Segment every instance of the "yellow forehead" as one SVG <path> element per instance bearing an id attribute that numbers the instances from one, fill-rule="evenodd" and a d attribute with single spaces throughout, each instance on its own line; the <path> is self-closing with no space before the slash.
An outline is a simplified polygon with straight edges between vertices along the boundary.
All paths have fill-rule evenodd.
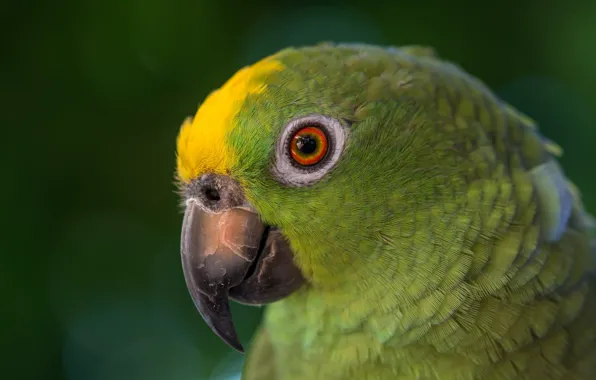
<path id="1" fill-rule="evenodd" d="M 180 130 L 177 141 L 177 174 L 182 181 L 187 182 L 207 172 L 225 174 L 234 164 L 237 159 L 227 143 L 227 136 L 234 127 L 234 120 L 247 96 L 263 92 L 266 86 L 263 81 L 266 75 L 275 71 L 282 71 L 284 67 L 278 60 L 268 57 L 251 66 L 246 67 L 240 70 L 219 89 L 211 93 L 199 108 L 194 118 L 186 118 Z"/>

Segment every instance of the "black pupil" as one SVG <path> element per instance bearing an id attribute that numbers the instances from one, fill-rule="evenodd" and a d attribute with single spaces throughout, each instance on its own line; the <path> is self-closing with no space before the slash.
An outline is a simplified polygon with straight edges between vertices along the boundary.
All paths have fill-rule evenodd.
<path id="1" fill-rule="evenodd" d="M 296 147 L 301 153 L 305 155 L 309 155 L 313 153 L 317 150 L 317 140 L 311 135 L 306 135 L 302 136 L 298 136 L 296 143 Z"/>

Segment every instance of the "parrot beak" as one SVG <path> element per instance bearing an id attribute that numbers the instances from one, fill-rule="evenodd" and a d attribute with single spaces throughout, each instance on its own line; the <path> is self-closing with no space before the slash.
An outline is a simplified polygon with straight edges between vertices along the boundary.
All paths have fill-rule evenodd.
<path id="1" fill-rule="evenodd" d="M 181 247 L 182 265 L 186 284 L 196 307 L 208 326 L 226 343 L 242 353 L 243 349 L 238 339 L 232 319 L 228 298 L 245 304 L 258 305 L 273 302 L 287 296 L 300 287 L 304 281 L 299 269 L 294 265 L 293 254 L 286 239 L 279 230 L 263 224 L 254 209 L 246 204 L 237 184 L 228 179 L 208 177 L 196 186 L 187 197 L 181 237 Z M 206 200 L 204 194 L 212 194 L 215 189 L 218 195 Z M 205 183 L 212 188 L 205 191 Z"/>

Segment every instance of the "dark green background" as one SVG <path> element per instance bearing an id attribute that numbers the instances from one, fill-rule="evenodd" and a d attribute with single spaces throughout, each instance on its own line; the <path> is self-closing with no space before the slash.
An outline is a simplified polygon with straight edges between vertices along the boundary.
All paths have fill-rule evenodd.
<path id="1" fill-rule="evenodd" d="M 506 99 L 539 121 L 544 134 L 563 145 L 565 170 L 582 190 L 590 210 L 596 211 L 595 148 L 596 122 L 596 2 L 492 1 L 377 2 L 370 1 L 316 3 L 263 1 L 244 2 L 181 0 L 49 0 L 0 1 L 0 121 L 2 128 L 0 156 L 2 215 L 1 263 L 0 378 L 89 380 L 222 379 L 236 371 L 242 356 L 231 351 L 206 328 L 187 294 L 180 267 L 178 242 L 181 216 L 173 186 L 175 138 L 183 118 L 194 113 L 202 98 L 242 66 L 287 45 L 306 44 L 327 40 L 384 44 L 427 44 L 479 77 Z M 247 343 L 260 316 L 258 309 L 234 306 L 235 318 L 243 343 Z"/>

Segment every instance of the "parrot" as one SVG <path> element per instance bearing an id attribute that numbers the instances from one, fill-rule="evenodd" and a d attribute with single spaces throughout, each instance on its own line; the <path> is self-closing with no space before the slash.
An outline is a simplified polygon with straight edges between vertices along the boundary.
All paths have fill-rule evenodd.
<path id="1" fill-rule="evenodd" d="M 378 46 L 361 43 L 327 42 L 305 46 L 288 47 L 239 70 L 220 88 L 210 93 L 179 129 L 176 141 L 176 178 L 183 211 L 180 246 L 182 270 L 192 302 L 209 328 L 231 347 L 243 353 L 229 307 L 230 301 L 264 308 L 262 320 L 253 337 L 243 365 L 242 378 L 247 380 L 514 379 L 596 379 L 596 224 L 582 202 L 581 192 L 565 174 L 561 162 L 562 148 L 540 133 L 538 123 L 497 96 L 485 83 L 425 45 Z"/>

